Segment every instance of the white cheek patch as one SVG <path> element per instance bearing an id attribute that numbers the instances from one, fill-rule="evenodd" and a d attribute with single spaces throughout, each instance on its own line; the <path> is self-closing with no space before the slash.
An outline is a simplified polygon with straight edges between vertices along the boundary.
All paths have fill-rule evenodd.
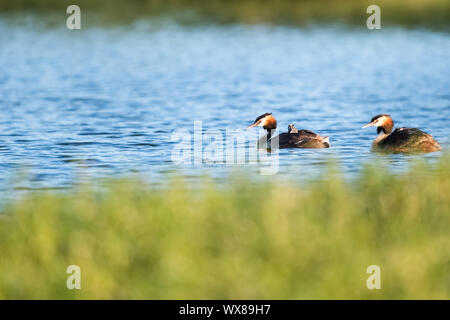
<path id="1" fill-rule="evenodd" d="M 382 117 L 380 118 L 379 118 L 377 123 L 375 124 L 378 126 L 383 126 L 386 122 L 388 118 L 386 117 Z"/>
<path id="2" fill-rule="evenodd" d="M 262 127 L 266 125 L 267 121 L 267 118 L 263 118 L 258 125 L 258 126 Z"/>

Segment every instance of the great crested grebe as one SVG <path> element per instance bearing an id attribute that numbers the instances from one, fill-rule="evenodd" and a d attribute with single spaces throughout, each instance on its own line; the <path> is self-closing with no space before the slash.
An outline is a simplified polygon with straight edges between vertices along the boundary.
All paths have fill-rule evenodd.
<path id="1" fill-rule="evenodd" d="M 378 136 L 373 143 L 373 149 L 389 152 L 432 152 L 441 150 L 440 144 L 430 135 L 416 128 L 398 128 L 393 131 L 394 123 L 391 117 L 386 114 L 379 114 L 371 119 L 371 122 L 361 128 L 365 128 L 376 125 Z"/>
<path id="2" fill-rule="evenodd" d="M 258 147 L 261 148 L 280 148 L 330 148 L 329 137 L 323 137 L 309 130 L 297 130 L 292 123 L 288 128 L 289 133 L 284 133 L 272 138 L 272 134 L 275 130 L 277 126 L 277 122 L 270 112 L 257 117 L 252 125 L 250 125 L 247 129 L 255 127 L 262 127 L 267 131 L 267 135 L 258 141 Z"/>

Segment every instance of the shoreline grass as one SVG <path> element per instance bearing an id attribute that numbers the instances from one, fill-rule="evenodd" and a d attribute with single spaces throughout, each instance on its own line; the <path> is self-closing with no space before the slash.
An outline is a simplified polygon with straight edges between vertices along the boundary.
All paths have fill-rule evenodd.
<path id="1" fill-rule="evenodd" d="M 24 199 L 9 203 L 0 214 L 0 299 L 325 299 L 450 299 L 450 162 L 447 155 L 432 167 L 424 164 L 415 165 L 406 173 L 393 176 L 378 166 L 367 167 L 353 183 L 344 182 L 337 173 L 305 185 L 272 183 L 256 185 L 241 180 L 232 182 L 224 189 L 206 180 L 201 189 L 192 190 L 181 180 L 164 189 L 155 189 L 135 181 L 113 181 L 100 191 L 93 191 L 89 185 L 63 194 L 51 192 L 32 193 Z M 81 290 L 67 290 L 66 285 L 66 267 L 74 264 L 81 267 Z M 370 265 L 380 265 L 382 290 L 368 290 L 366 268 Z"/>
<path id="2" fill-rule="evenodd" d="M 128 1 L 114 0 L 107 1 L 80 0 L 76 3 L 82 8 L 82 14 L 88 14 L 90 24 L 102 23 L 113 24 L 129 23 L 140 19 L 165 16 L 174 17 L 178 22 L 190 24 L 205 23 L 217 23 L 222 24 L 233 23 L 256 24 L 293 25 L 304 25 L 320 23 L 341 23 L 365 27 L 367 17 L 366 8 L 374 2 L 361 0 L 283 0 L 278 1 L 256 0 L 132 0 Z M 375 3 L 381 7 L 381 17 L 383 26 L 427 27 L 448 30 L 450 25 L 450 2 L 443 0 L 380 0 Z M 64 0 L 0 0 L 0 12 L 9 14 L 20 13 L 56 13 L 64 17 L 66 8 L 74 1 Z"/>

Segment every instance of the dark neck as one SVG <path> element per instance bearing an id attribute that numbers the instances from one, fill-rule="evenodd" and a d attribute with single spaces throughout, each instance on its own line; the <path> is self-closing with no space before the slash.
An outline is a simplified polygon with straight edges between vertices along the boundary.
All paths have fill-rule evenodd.
<path id="1" fill-rule="evenodd" d="M 272 130 L 270 129 L 266 129 L 267 133 L 267 140 L 271 140 L 270 139 L 272 135 Z"/>
<path id="2" fill-rule="evenodd" d="M 385 126 L 377 127 L 377 132 L 379 135 L 382 131 L 385 134 L 390 134 L 392 132 L 393 128 L 392 126 L 387 126 L 387 125 Z"/>
<path id="3" fill-rule="evenodd" d="M 271 149 L 271 142 L 270 140 L 272 136 L 272 131 L 275 131 L 275 129 L 266 129 L 267 133 L 267 137 L 266 135 L 267 141 L 267 148 L 270 149 Z"/>

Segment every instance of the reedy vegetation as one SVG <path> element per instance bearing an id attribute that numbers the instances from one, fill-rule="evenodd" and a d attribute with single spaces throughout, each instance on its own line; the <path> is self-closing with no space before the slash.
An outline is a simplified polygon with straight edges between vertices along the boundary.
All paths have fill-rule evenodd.
<path id="1" fill-rule="evenodd" d="M 38 192 L 4 206 L 0 218 L 0 298 L 51 298 L 74 299 L 82 298 L 191 299 L 297 299 L 307 298 L 394 299 L 450 298 L 450 198 L 450 158 L 446 155 L 436 164 L 417 163 L 406 173 L 394 175 L 380 166 L 367 166 L 358 178 L 346 183 L 331 166 L 325 178 L 299 185 L 273 180 L 257 185 L 236 178 L 224 187 L 206 179 L 200 188 L 193 190 L 180 179 L 160 190 L 134 180 L 114 180 L 105 184 L 100 190 L 88 185 L 81 186 L 66 193 Z M 66 267 L 72 264 L 80 265 L 82 274 L 82 290 L 66 289 Z M 374 264 L 381 266 L 382 290 L 366 289 L 366 267 Z"/>

